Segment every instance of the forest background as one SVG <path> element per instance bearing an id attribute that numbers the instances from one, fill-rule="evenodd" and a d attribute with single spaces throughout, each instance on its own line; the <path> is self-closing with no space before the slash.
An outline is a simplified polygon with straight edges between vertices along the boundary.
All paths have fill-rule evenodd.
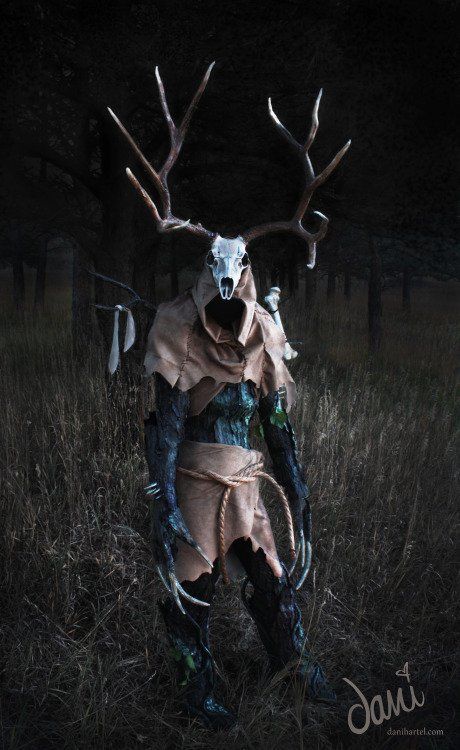
<path id="1" fill-rule="evenodd" d="M 337 171 L 315 195 L 311 206 L 331 217 L 329 233 L 319 246 L 316 270 L 305 270 L 306 248 L 294 236 L 278 235 L 255 242 L 250 254 L 261 300 L 273 282 L 282 287 L 282 312 L 288 335 L 300 355 L 291 367 L 300 392 L 293 418 L 312 493 L 314 520 L 314 565 L 302 599 L 310 641 L 339 688 L 339 709 L 311 707 L 289 686 L 269 683 L 257 637 L 233 587 L 220 593 L 214 624 L 215 653 L 226 701 L 241 710 L 241 733 L 221 741 L 225 747 L 409 747 L 407 738 L 387 735 L 389 727 L 434 730 L 436 734 L 410 740 L 410 747 L 454 747 L 455 597 L 454 593 L 455 437 L 459 275 L 455 114 L 457 4 L 448 0 L 417 2 L 342 0 L 237 3 L 116 0 L 112 2 L 4 2 L 0 51 L 3 92 L 0 179 L 0 360 L 3 425 L 0 437 L 2 533 L 2 736 L 5 747 L 213 747 L 215 740 L 179 718 L 171 671 L 155 605 L 160 589 L 151 569 L 139 399 L 139 362 L 148 318 L 139 314 L 136 350 L 113 380 L 105 374 L 113 317 L 93 306 L 123 301 L 116 287 L 95 281 L 88 269 L 122 280 L 155 305 L 189 286 L 202 263 L 204 247 L 184 234 L 161 235 L 125 177 L 125 167 L 142 172 L 106 111 L 109 105 L 129 128 L 154 166 L 169 148 L 153 71 L 159 65 L 173 116 L 181 117 L 210 61 L 217 62 L 170 180 L 175 213 L 231 237 L 253 224 L 290 217 L 304 182 L 301 165 L 268 119 L 267 97 L 296 138 L 305 139 L 317 90 L 324 89 L 312 159 L 319 170 L 350 137 L 353 144 Z M 402 685 L 395 673 L 409 660 L 413 686 L 427 695 L 424 707 L 356 736 L 349 731 L 346 714 L 356 697 L 341 678 L 350 678 L 369 698 Z"/>

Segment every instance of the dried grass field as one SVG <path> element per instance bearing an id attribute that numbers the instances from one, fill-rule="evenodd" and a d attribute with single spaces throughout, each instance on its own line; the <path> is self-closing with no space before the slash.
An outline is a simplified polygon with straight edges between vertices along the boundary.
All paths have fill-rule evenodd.
<path id="1" fill-rule="evenodd" d="M 303 301 L 289 302 L 283 312 L 293 338 L 304 340 L 293 370 L 300 392 L 293 419 L 312 494 L 315 560 L 300 599 L 311 646 L 339 691 L 337 708 L 308 705 L 288 681 L 268 679 L 264 654 L 235 585 L 220 588 L 212 622 L 213 651 L 220 676 L 218 694 L 239 713 L 241 728 L 227 736 L 208 734 L 180 717 L 172 688 L 172 667 L 155 603 L 161 589 L 153 573 L 148 540 L 148 511 L 143 492 L 146 474 L 139 438 L 136 386 L 116 381 L 108 388 L 102 361 L 89 353 L 86 361 L 72 361 L 67 293 L 57 294 L 42 319 L 15 320 L 4 304 L 0 325 L 1 461 L 1 730 L 4 749 L 235 748 L 268 750 L 298 748 L 457 748 L 455 729 L 455 565 L 454 534 L 456 519 L 454 424 L 457 328 L 443 288 L 417 290 L 411 317 L 404 317 L 395 298 L 385 298 L 385 341 L 380 356 L 370 362 L 366 352 L 365 302 L 358 292 L 349 307 L 341 301 L 318 310 L 306 333 Z M 425 693 L 425 705 L 355 736 L 348 727 L 346 715 L 358 696 L 343 678 L 353 681 L 368 699 L 408 683 L 395 674 L 407 661 L 415 694 Z M 281 539 L 285 528 L 277 506 L 268 499 L 271 516 Z M 425 736 L 392 736 L 387 729 L 426 729 Z"/>

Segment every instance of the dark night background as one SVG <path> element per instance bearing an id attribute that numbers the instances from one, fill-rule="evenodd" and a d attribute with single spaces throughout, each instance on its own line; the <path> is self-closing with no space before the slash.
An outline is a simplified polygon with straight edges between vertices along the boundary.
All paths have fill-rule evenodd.
<path id="1" fill-rule="evenodd" d="M 239 706 L 243 733 L 220 741 L 219 748 L 419 749 L 458 748 L 455 739 L 455 651 L 454 530 L 457 514 L 454 416 L 458 337 L 458 3 L 448 0 L 284 0 L 273 2 L 188 0 L 3 0 L 0 30 L 1 123 L 0 210 L 0 450 L 1 580 L 0 667 L 2 675 L 0 733 L 5 748 L 215 748 L 215 739 L 180 718 L 155 602 L 161 588 L 152 575 L 142 442 L 144 395 L 138 368 L 149 315 L 138 311 L 138 342 L 114 378 L 106 376 L 106 355 L 114 317 L 92 305 L 122 303 L 120 290 L 92 279 L 87 268 L 127 283 L 154 305 L 190 285 L 207 248 L 186 233 L 162 236 L 124 174 L 128 165 L 155 197 L 154 189 L 107 113 L 110 105 L 157 168 L 170 147 L 153 70 L 159 65 L 172 115 L 180 121 L 209 63 L 217 61 L 170 179 L 174 213 L 230 237 L 255 224 L 291 217 L 303 188 L 303 167 L 268 118 L 267 99 L 297 140 L 306 140 L 317 90 L 324 88 L 312 161 L 319 172 L 349 138 L 353 143 L 336 171 L 314 195 L 309 205 L 330 217 L 329 232 L 318 248 L 317 268 L 305 271 L 306 247 L 294 236 L 278 234 L 253 242 L 250 253 L 260 298 L 275 281 L 281 288 L 286 332 L 301 356 L 290 364 L 300 392 L 292 418 L 312 494 L 314 525 L 313 570 L 300 597 L 313 649 L 338 687 L 338 708 L 311 707 L 279 685 L 267 687 L 264 656 L 235 586 L 219 594 L 212 628 L 221 689 L 230 706 Z M 340 679 L 347 675 L 369 698 L 402 685 L 395 672 L 409 661 L 414 690 L 426 694 L 425 706 L 356 736 L 347 727 L 347 712 L 356 698 Z M 387 727 L 436 730 L 444 736 L 390 737 Z M 304 224 L 314 227 L 311 211 Z M 283 524 L 274 519 L 282 540 Z"/>
<path id="2" fill-rule="evenodd" d="M 172 111 L 178 119 L 187 105 L 208 63 L 218 61 L 171 179 L 175 212 L 231 236 L 261 221 L 288 218 L 297 202 L 303 179 L 301 166 L 266 114 L 269 95 L 278 115 L 299 140 L 307 136 L 312 105 L 320 87 L 324 88 L 318 137 L 312 151 L 314 165 L 320 170 L 349 137 L 353 145 L 338 171 L 316 194 L 310 206 L 326 212 L 332 219 L 329 235 L 319 250 L 320 272 L 367 278 L 373 250 L 378 249 L 386 278 L 432 276 L 447 279 L 459 275 L 454 241 L 456 216 L 454 113 L 456 109 L 456 2 L 347 2 L 219 3 L 199 2 L 6 2 L 2 27 L 3 133 L 1 188 L 3 196 L 2 263 L 16 266 L 16 304 L 21 305 L 21 259 L 33 266 L 44 264 L 44 238 L 68 237 L 78 263 L 133 283 L 141 295 L 155 298 L 155 275 L 179 270 L 203 249 L 176 235 L 171 259 L 169 238 L 161 243 L 150 218 L 124 177 L 125 165 L 142 172 L 106 112 L 109 105 L 133 133 L 152 162 L 158 164 L 167 142 L 154 76 L 154 65 L 160 65 Z M 290 285 L 296 287 L 295 267 L 303 268 L 304 248 L 299 240 L 284 236 L 266 239 L 252 254 L 255 266 L 274 268 L 272 278 L 283 283 L 286 269 L 291 269 Z M 88 282 L 76 273 L 75 313 L 86 327 Z"/>

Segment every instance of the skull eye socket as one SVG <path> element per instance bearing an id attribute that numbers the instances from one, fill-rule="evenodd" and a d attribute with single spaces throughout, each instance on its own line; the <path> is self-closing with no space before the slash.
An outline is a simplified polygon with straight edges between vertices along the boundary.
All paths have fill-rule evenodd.
<path id="1" fill-rule="evenodd" d="M 241 264 L 243 268 L 247 268 L 249 264 L 249 257 L 247 253 L 245 252 L 241 260 Z"/>
<path id="2" fill-rule="evenodd" d="M 206 256 L 206 261 L 205 261 L 208 266 L 208 267 L 212 267 L 217 264 L 217 260 L 214 256 L 214 255 L 211 249 Z"/>

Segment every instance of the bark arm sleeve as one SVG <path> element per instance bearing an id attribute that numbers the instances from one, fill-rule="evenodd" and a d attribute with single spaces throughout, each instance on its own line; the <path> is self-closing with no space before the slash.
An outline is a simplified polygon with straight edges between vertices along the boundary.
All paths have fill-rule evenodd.
<path id="1" fill-rule="evenodd" d="M 182 392 L 176 387 L 172 387 L 158 372 L 155 376 L 156 406 L 156 443 L 153 456 L 155 477 L 162 491 L 164 500 L 169 510 L 177 509 L 176 488 L 176 472 L 179 447 L 184 437 L 184 427 L 189 407 L 189 396 L 187 392 Z"/>
<path id="2" fill-rule="evenodd" d="M 273 423 L 270 418 L 281 405 L 279 394 L 274 392 L 260 398 L 259 405 L 259 415 L 263 430 L 264 436 L 272 462 L 275 478 L 285 491 L 291 506 L 298 528 L 302 528 L 302 512 L 305 505 L 305 500 L 309 495 L 309 490 L 304 477 L 303 471 L 298 459 L 294 432 L 288 417 L 282 426 Z"/>

